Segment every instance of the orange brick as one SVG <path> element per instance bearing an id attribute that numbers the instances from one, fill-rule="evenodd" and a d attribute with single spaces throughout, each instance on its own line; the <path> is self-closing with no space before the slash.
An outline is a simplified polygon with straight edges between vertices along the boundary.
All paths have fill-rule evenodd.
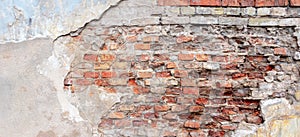
<path id="1" fill-rule="evenodd" d="M 208 55 L 204 54 L 197 54 L 196 56 L 196 60 L 199 61 L 205 61 L 203 62 L 208 61 Z"/>
<path id="2" fill-rule="evenodd" d="M 102 78 L 107 78 L 116 77 L 116 72 L 106 71 L 102 71 L 101 74 Z"/>
<path id="3" fill-rule="evenodd" d="M 187 120 L 184 124 L 184 127 L 189 128 L 197 129 L 200 128 L 200 123 L 199 122 L 195 122 L 190 120 L 188 122 Z"/>
<path id="4" fill-rule="evenodd" d="M 111 61 L 115 60 L 115 55 L 109 54 L 101 54 L 100 57 L 101 61 Z"/>
<path id="5" fill-rule="evenodd" d="M 274 54 L 277 55 L 287 55 L 287 51 L 286 48 L 275 48 L 274 50 Z"/>
<path id="6" fill-rule="evenodd" d="M 99 72 L 85 72 L 84 75 L 85 78 L 98 78 L 99 76 Z"/>
<path id="7" fill-rule="evenodd" d="M 179 54 L 178 57 L 179 60 L 188 61 L 190 61 L 194 59 L 194 55 L 192 54 Z"/>
<path id="8" fill-rule="evenodd" d="M 291 5 L 292 6 L 300 6 L 300 0 L 292 0 L 290 1 Z"/>
<path id="9" fill-rule="evenodd" d="M 133 35 L 132 36 L 128 36 L 126 37 L 126 41 L 131 43 L 136 42 L 137 42 L 137 36 Z"/>
<path id="10" fill-rule="evenodd" d="M 113 112 L 109 114 L 108 117 L 111 118 L 116 119 L 120 119 L 125 118 L 125 114 L 122 112 Z"/>
<path id="11" fill-rule="evenodd" d="M 190 0 L 190 5 L 194 5 L 207 6 L 221 6 L 221 0 Z"/>
<path id="12" fill-rule="evenodd" d="M 182 36 L 178 36 L 176 40 L 177 43 L 183 43 L 190 42 L 194 39 L 193 38 L 192 36 L 188 36 L 180 35 Z"/>
<path id="13" fill-rule="evenodd" d="M 138 74 L 137 74 L 139 78 L 151 78 L 152 76 L 152 72 L 138 72 Z"/>
<path id="14" fill-rule="evenodd" d="M 176 64 L 177 63 L 172 62 L 168 62 L 166 66 L 168 70 L 169 69 L 172 69 L 177 67 Z"/>
<path id="15" fill-rule="evenodd" d="M 150 44 L 135 44 L 135 49 L 138 50 L 149 50 L 150 48 Z"/>

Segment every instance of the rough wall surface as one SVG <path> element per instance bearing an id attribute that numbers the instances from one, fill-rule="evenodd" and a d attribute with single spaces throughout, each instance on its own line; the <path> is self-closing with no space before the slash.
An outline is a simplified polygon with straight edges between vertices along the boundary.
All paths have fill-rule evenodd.
<path id="1" fill-rule="evenodd" d="M 0 137 L 13 136 L 64 137 L 75 136 L 82 137 L 95 136 L 114 137 L 119 136 L 142 137 L 172 136 L 183 137 L 212 136 L 216 137 L 229 136 L 239 137 L 245 136 L 262 137 L 285 136 L 298 137 L 300 104 L 299 69 L 300 52 L 299 31 L 300 16 L 299 1 L 295 0 L 272 0 L 268 1 L 234 0 L 214 0 L 210 1 L 202 0 L 124 0 L 101 15 L 109 5 L 118 1 L 101 1 L 107 4 L 100 4 L 100 9 L 94 10 L 78 8 L 82 13 L 70 10 L 71 15 L 64 12 L 59 14 L 54 10 L 55 17 L 49 19 L 47 13 L 41 15 L 41 27 L 32 27 L 23 22 L 31 17 L 26 15 L 25 19 L 21 21 L 23 25 L 1 26 L 6 30 L 15 30 L 11 32 L 4 32 L 0 37 L 3 42 L 27 40 L 41 34 L 32 34 L 21 29 L 25 28 L 41 30 L 42 36 L 51 37 L 54 41 L 47 39 L 24 42 L 17 44 L 5 44 L 0 46 L 1 58 L 1 90 L 0 99 L 7 103 L 1 104 Z M 48 12 L 52 12 L 59 3 L 54 3 Z M 78 16 L 84 13 L 88 10 L 87 16 Z M 20 10 L 20 6 L 16 6 L 16 11 L 27 11 Z M 77 31 L 69 32 L 81 26 Z M 61 33 L 68 35 L 58 37 Z M 89 21 L 97 17 L 101 19 Z M 66 19 L 60 17 L 69 15 Z M 68 6 L 62 10 L 69 10 Z M 45 10 L 41 8 L 37 12 Z"/>
<path id="2" fill-rule="evenodd" d="M 299 62 L 298 27 L 299 22 L 298 8 L 275 7 L 271 8 L 259 7 L 203 7 L 202 1 L 175 2 L 166 0 L 152 1 L 148 3 L 136 1 L 124 1 L 104 14 L 99 21 L 90 22 L 78 36 L 68 38 L 78 50 L 70 71 L 65 80 L 65 90 L 76 95 L 95 90 L 101 93 L 113 94 L 121 98 L 111 109 L 101 116 L 99 131 L 105 136 L 193 136 L 281 136 L 285 135 L 298 136 L 297 130 L 299 106 Z M 263 6 L 285 6 L 290 3 L 274 1 L 274 5 L 269 3 Z M 212 4 L 208 2 L 208 6 L 220 6 L 223 4 Z"/>

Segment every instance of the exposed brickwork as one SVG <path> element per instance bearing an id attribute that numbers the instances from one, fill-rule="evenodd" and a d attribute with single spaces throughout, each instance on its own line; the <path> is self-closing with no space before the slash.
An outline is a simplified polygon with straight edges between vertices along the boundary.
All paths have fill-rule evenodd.
<path id="1" fill-rule="evenodd" d="M 224 0 L 220 1 L 180 0 L 171 1 L 165 0 L 158 0 L 158 4 L 164 6 L 158 6 L 146 16 L 142 16 L 141 19 L 150 18 L 155 19 L 159 16 L 158 22 L 147 22 L 131 23 L 138 17 L 134 16 L 129 22 L 122 20 L 125 24 L 115 21 L 110 24 L 103 22 L 121 18 L 107 18 L 88 24 L 79 37 L 71 37 L 82 51 L 72 65 L 71 70 L 65 81 L 65 86 L 72 90 L 75 94 L 88 87 L 93 87 L 109 94 L 123 95 L 119 103 L 112 107 L 99 121 L 99 128 L 108 136 L 147 136 L 153 132 L 153 136 L 204 136 L 221 137 L 228 136 L 237 129 L 240 123 L 247 123 L 259 125 L 264 122 L 261 110 L 260 101 L 264 99 L 293 96 L 299 76 L 299 47 L 297 43 L 297 39 L 294 35 L 299 15 L 293 8 L 220 8 L 199 7 L 197 6 L 287 6 L 286 1 L 275 0 L 271 1 L 247 1 L 240 0 L 234 1 Z M 159 7 L 167 6 L 159 12 Z M 296 20 L 284 20 L 291 17 Z M 179 5 L 184 7 L 175 7 Z"/>
<path id="2" fill-rule="evenodd" d="M 194 6 L 223 6 L 242 7 L 246 7 L 251 6 L 262 7 L 279 6 L 300 6 L 300 1 L 298 0 L 290 0 L 290 5 L 289 4 L 289 0 L 159 0 L 157 1 L 158 5 L 167 6 L 189 6 L 187 5 Z"/>

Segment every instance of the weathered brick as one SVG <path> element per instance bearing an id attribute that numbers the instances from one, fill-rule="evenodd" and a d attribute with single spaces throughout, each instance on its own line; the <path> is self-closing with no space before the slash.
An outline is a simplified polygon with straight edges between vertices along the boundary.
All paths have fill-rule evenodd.
<path id="1" fill-rule="evenodd" d="M 276 26 L 280 23 L 277 21 L 280 21 L 276 18 L 250 18 L 249 21 L 249 26 Z"/>
<path id="2" fill-rule="evenodd" d="M 125 118 L 125 114 L 122 112 L 113 112 L 109 114 L 108 117 L 109 118 L 116 119 L 120 119 Z"/>
<path id="3" fill-rule="evenodd" d="M 115 58 L 115 55 L 109 54 L 101 54 L 100 57 L 101 61 L 111 61 L 115 60 L 116 56 Z"/>
<path id="4" fill-rule="evenodd" d="M 235 8 L 227 7 L 226 9 L 225 7 L 224 14 L 227 15 L 239 16 L 241 12 L 241 9 L 239 8 Z"/>
<path id="5" fill-rule="evenodd" d="M 148 121 L 146 120 L 133 120 L 132 125 L 136 127 L 139 127 L 148 125 Z"/>
<path id="6" fill-rule="evenodd" d="M 208 99 L 206 98 L 199 98 L 195 100 L 195 103 L 198 105 L 204 105 L 208 104 Z"/>
<path id="7" fill-rule="evenodd" d="M 193 121 L 189 120 L 190 121 L 186 121 L 184 124 L 184 127 L 189 128 L 197 129 L 200 128 L 200 123 L 198 122 Z"/>
<path id="8" fill-rule="evenodd" d="M 194 39 L 193 38 L 192 36 L 186 36 L 182 35 L 176 38 L 178 39 L 176 40 L 178 44 L 179 43 L 183 43 L 190 42 Z"/>
<path id="9" fill-rule="evenodd" d="M 161 23 L 164 24 L 186 24 L 190 23 L 190 18 L 186 16 L 169 16 L 171 17 L 167 16 L 169 17 L 162 17 L 161 19 Z"/>
<path id="10" fill-rule="evenodd" d="M 222 0 L 222 6 L 238 6 L 236 7 L 245 6 L 254 6 L 255 2 L 254 0 Z"/>
<path id="11" fill-rule="evenodd" d="M 99 76 L 99 72 L 85 72 L 84 75 L 85 78 L 98 78 Z"/>
<path id="12" fill-rule="evenodd" d="M 135 44 L 135 49 L 138 50 L 150 50 L 150 44 Z"/>
<path id="13" fill-rule="evenodd" d="M 152 73 L 153 72 L 138 72 L 137 75 L 139 78 L 151 78 L 153 76 Z"/>
<path id="14" fill-rule="evenodd" d="M 288 53 L 287 49 L 285 48 L 274 48 L 274 54 L 277 55 L 287 55 Z"/>
<path id="15" fill-rule="evenodd" d="M 87 79 L 77 79 L 75 82 L 75 84 L 83 86 L 88 86 L 92 84 L 92 81 Z"/>
<path id="16" fill-rule="evenodd" d="M 191 24 L 208 25 L 211 24 L 218 24 L 218 17 L 208 16 L 192 16 L 191 19 Z"/>
<path id="17" fill-rule="evenodd" d="M 143 42 L 158 42 L 159 40 L 159 36 L 147 36 L 143 38 Z"/>
<path id="18" fill-rule="evenodd" d="M 199 88 L 185 87 L 183 89 L 183 94 L 190 95 L 194 95 L 198 96 L 199 94 Z"/>
<path id="19" fill-rule="evenodd" d="M 196 80 L 194 79 L 182 78 L 180 82 L 181 84 L 181 86 L 193 86 L 191 87 L 196 86 L 198 86 L 196 84 Z"/>
<path id="20" fill-rule="evenodd" d="M 95 79 L 95 84 L 99 86 L 108 86 L 109 84 L 107 80 L 101 79 L 97 79 L 96 81 Z"/>
<path id="21" fill-rule="evenodd" d="M 111 63 L 95 63 L 94 65 L 94 69 L 97 70 L 106 70 L 110 69 Z"/>
<path id="22" fill-rule="evenodd" d="M 109 78 L 116 77 L 117 73 L 116 75 L 116 72 L 108 71 L 102 71 L 101 73 L 101 77 L 104 78 Z"/>
<path id="23" fill-rule="evenodd" d="M 290 0 L 291 7 L 292 6 L 300 6 L 300 1 L 298 0 Z"/>
<path id="24" fill-rule="evenodd" d="M 225 131 L 214 131 L 210 130 L 208 134 L 208 136 L 213 137 L 224 137 L 225 135 Z"/>
<path id="25" fill-rule="evenodd" d="M 226 25 L 240 25 L 244 26 L 242 25 L 247 25 L 248 23 L 248 18 L 233 17 L 219 17 L 219 24 Z"/>
<path id="26" fill-rule="evenodd" d="M 169 110 L 171 108 L 169 106 L 165 105 L 157 105 L 155 106 L 154 107 L 154 111 L 161 112 L 165 112 Z"/>
<path id="27" fill-rule="evenodd" d="M 174 105 L 173 107 L 172 105 L 171 111 L 174 112 L 181 112 L 186 110 L 187 108 L 187 106 L 185 105 Z"/>
<path id="28" fill-rule="evenodd" d="M 190 5 L 197 6 L 195 5 L 206 6 L 221 6 L 221 0 L 190 0 Z"/>
<path id="29" fill-rule="evenodd" d="M 244 16 L 255 16 L 256 14 L 256 8 L 250 7 L 245 7 L 247 8 L 242 8 L 241 10 L 241 14 Z"/>
<path id="30" fill-rule="evenodd" d="M 109 79 L 109 85 L 116 86 L 126 86 L 128 81 L 127 79 L 121 78 L 112 78 L 114 79 Z"/>
<path id="31" fill-rule="evenodd" d="M 133 89 L 133 92 L 136 94 L 140 94 L 149 93 L 150 92 L 150 88 L 146 87 L 139 86 L 135 86 Z"/>
<path id="32" fill-rule="evenodd" d="M 202 106 L 190 106 L 189 111 L 190 112 L 203 112 L 204 111 L 204 107 Z"/>
<path id="33" fill-rule="evenodd" d="M 183 78 L 188 76 L 188 72 L 185 70 L 174 70 L 174 77 L 179 78 Z"/>
<path id="34" fill-rule="evenodd" d="M 271 8 L 258 8 L 257 11 L 257 15 L 260 16 L 267 16 L 271 15 Z"/>
<path id="35" fill-rule="evenodd" d="M 129 120 L 115 120 L 115 126 L 119 128 L 127 127 L 131 126 L 131 121 Z"/>
<path id="36" fill-rule="evenodd" d="M 184 61 L 189 61 L 194 60 L 194 54 L 178 54 L 178 59 Z"/>
<path id="37" fill-rule="evenodd" d="M 158 0 L 158 5 L 165 6 L 188 6 L 190 4 L 190 0 Z"/>
<path id="38" fill-rule="evenodd" d="M 168 62 L 166 66 L 167 69 L 173 69 L 177 67 L 176 63 L 174 62 Z"/>
<path id="39" fill-rule="evenodd" d="M 256 0 L 255 6 L 257 7 L 272 6 L 287 6 L 288 4 L 288 0 L 266 0 L 268 1 L 264 0 Z"/>
<path id="40" fill-rule="evenodd" d="M 182 7 L 180 8 L 181 14 L 187 15 L 191 15 L 195 14 L 195 7 Z"/>
<path id="41" fill-rule="evenodd" d="M 125 70 L 129 67 L 129 63 L 127 62 L 115 62 L 112 64 L 112 68 L 117 69 Z"/>
<path id="42" fill-rule="evenodd" d="M 120 105 L 118 109 L 120 111 L 131 111 L 135 109 L 135 106 L 133 105 Z"/>
<path id="43" fill-rule="evenodd" d="M 205 62 L 208 61 L 209 57 L 207 54 L 196 54 L 196 56 L 195 56 L 197 61 Z"/>
<path id="44" fill-rule="evenodd" d="M 84 60 L 91 61 L 98 61 L 98 55 L 92 54 L 85 54 L 83 58 Z"/>
<path id="45" fill-rule="evenodd" d="M 233 124 L 229 125 L 230 124 L 226 125 L 221 125 L 221 128 L 224 130 L 233 130 L 237 129 L 237 125 Z"/>
<path id="46" fill-rule="evenodd" d="M 206 15 L 220 15 L 224 14 L 224 8 L 214 7 L 196 7 L 196 12 L 197 14 Z"/>
<path id="47" fill-rule="evenodd" d="M 177 118 L 177 114 L 175 113 L 168 113 L 162 116 L 164 119 L 171 120 L 176 120 Z"/>
<path id="48" fill-rule="evenodd" d="M 274 16 L 286 16 L 287 14 L 287 8 L 275 7 L 273 7 L 271 11 L 271 15 Z"/>
<path id="49" fill-rule="evenodd" d="M 126 38 L 126 42 L 133 43 L 133 42 L 137 42 L 137 36 L 135 35 L 130 35 L 132 36 L 127 36 Z"/>
<path id="50" fill-rule="evenodd" d="M 157 72 L 156 74 L 156 77 L 160 78 L 169 77 L 172 75 L 170 71 L 165 71 L 161 72 Z"/>

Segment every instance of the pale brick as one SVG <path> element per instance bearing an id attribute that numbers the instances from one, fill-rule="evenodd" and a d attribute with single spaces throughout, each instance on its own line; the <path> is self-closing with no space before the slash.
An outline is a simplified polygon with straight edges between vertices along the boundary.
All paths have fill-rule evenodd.
<path id="1" fill-rule="evenodd" d="M 279 19 L 279 26 L 299 26 L 300 24 L 300 18 L 286 18 L 282 19 Z"/>
<path id="2" fill-rule="evenodd" d="M 191 23 L 194 24 L 205 24 L 203 25 L 208 24 L 218 24 L 218 17 L 214 17 L 210 16 L 209 17 L 203 16 L 193 16 L 195 17 L 191 17 Z"/>
<path id="3" fill-rule="evenodd" d="M 256 8 L 250 7 L 245 8 L 241 9 L 241 14 L 244 16 L 255 16 L 256 14 Z"/>
<path id="4" fill-rule="evenodd" d="M 190 15 L 195 14 L 195 7 L 181 7 L 181 14 L 186 15 Z"/>
<path id="5" fill-rule="evenodd" d="M 138 18 L 130 20 L 130 24 L 128 25 L 146 25 L 159 24 L 159 17 L 155 17 L 154 16 L 150 17 Z"/>
<path id="6" fill-rule="evenodd" d="M 272 7 L 271 14 L 273 16 L 286 16 L 287 14 L 287 8 L 277 7 L 273 8 Z"/>
<path id="7" fill-rule="evenodd" d="M 214 15 L 220 15 L 224 14 L 224 9 L 222 8 L 206 7 L 198 7 L 196 8 L 196 12 L 197 14 L 206 15 L 211 15 L 209 14 Z"/>
<path id="8" fill-rule="evenodd" d="M 219 20 L 219 24 L 226 25 L 247 25 L 248 23 L 248 18 L 233 17 L 220 17 Z"/>
<path id="9" fill-rule="evenodd" d="M 174 16 L 170 17 L 162 17 L 162 24 L 188 24 L 190 22 L 190 18 L 188 17 L 179 17 Z"/>
<path id="10" fill-rule="evenodd" d="M 271 8 L 258 8 L 257 11 L 257 15 L 260 16 L 269 16 L 271 13 Z"/>
<path id="11" fill-rule="evenodd" d="M 235 16 L 240 15 L 241 9 L 239 8 L 225 8 L 224 13 L 226 15 L 237 15 Z"/>
<path id="12" fill-rule="evenodd" d="M 277 26 L 279 23 L 278 19 L 274 18 L 250 18 L 249 21 L 249 26 Z"/>
<path id="13" fill-rule="evenodd" d="M 169 16 L 176 16 L 180 14 L 180 8 L 178 7 L 165 7 L 165 14 Z"/>

